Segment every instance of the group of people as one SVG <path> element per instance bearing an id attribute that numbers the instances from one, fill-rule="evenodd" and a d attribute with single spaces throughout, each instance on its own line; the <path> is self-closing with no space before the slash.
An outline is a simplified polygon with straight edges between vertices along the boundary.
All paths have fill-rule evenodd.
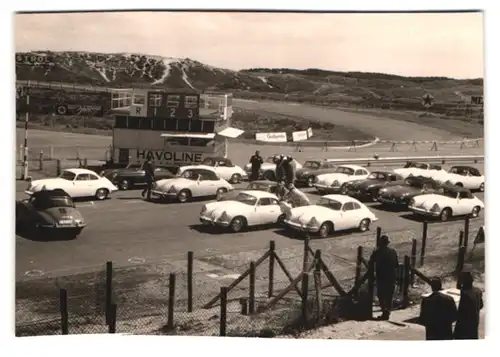
<path id="1" fill-rule="evenodd" d="M 480 311 L 483 307 L 482 291 L 473 285 L 473 275 L 469 272 L 464 270 L 459 277 L 460 289 L 460 301 L 458 307 L 452 297 L 442 292 L 442 281 L 438 278 L 431 279 L 432 294 L 422 300 L 419 322 L 426 328 L 426 340 L 475 339 L 479 338 L 479 332 Z M 380 237 L 379 245 L 370 258 L 371 263 L 374 264 L 377 295 L 382 312 L 379 320 L 389 320 L 392 307 L 397 277 L 397 270 L 399 265 L 397 252 L 389 246 L 390 242 L 387 234 Z M 455 328 L 452 326 L 456 321 Z"/>

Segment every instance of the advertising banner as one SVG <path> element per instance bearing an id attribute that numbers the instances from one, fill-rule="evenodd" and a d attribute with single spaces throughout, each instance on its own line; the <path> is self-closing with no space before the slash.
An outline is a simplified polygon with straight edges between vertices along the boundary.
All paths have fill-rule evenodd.
<path id="1" fill-rule="evenodd" d="M 280 132 L 276 133 L 256 133 L 255 137 L 257 141 L 270 142 L 287 142 L 287 137 L 286 132 Z"/>
<path id="2" fill-rule="evenodd" d="M 306 131 L 297 131 L 292 133 L 292 137 L 294 142 L 297 141 L 304 141 L 308 139 L 308 132 Z"/>
<path id="3" fill-rule="evenodd" d="M 307 131 L 307 137 L 310 138 L 313 136 L 312 128 L 308 128 Z"/>

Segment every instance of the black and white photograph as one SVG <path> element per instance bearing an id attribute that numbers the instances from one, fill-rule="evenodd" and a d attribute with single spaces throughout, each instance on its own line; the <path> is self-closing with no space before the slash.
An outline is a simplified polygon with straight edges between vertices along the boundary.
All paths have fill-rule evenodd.
<path id="1" fill-rule="evenodd" d="M 148 9 L 73 11 L 18 11 L 13 15 L 13 57 L 15 84 L 15 136 L 10 153 L 15 156 L 15 201 L 14 226 L 13 252 L 16 339 L 61 335 L 107 335 L 186 336 L 375 341 L 480 340 L 486 337 L 486 212 L 495 201 L 484 196 L 494 182 L 485 180 L 485 121 L 487 116 L 485 94 L 485 15 L 488 10 L 470 8 L 436 11 L 319 11 L 240 10 L 236 9 Z"/>

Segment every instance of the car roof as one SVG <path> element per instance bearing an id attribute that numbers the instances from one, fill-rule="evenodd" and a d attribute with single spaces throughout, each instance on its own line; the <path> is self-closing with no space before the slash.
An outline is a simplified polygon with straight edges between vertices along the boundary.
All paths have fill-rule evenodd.
<path id="1" fill-rule="evenodd" d="M 199 169 L 210 171 L 216 173 L 215 169 L 213 167 L 205 165 L 201 165 L 201 164 L 199 165 L 189 165 L 180 167 L 180 171 L 181 169 L 183 171 L 192 169 L 201 170 Z"/>
<path id="2" fill-rule="evenodd" d="M 271 193 L 264 191 L 243 190 L 242 190 L 241 193 L 247 194 L 255 197 L 259 199 L 262 198 L 272 198 L 277 199 L 277 196 Z"/>
<path id="3" fill-rule="evenodd" d="M 358 165 L 346 164 L 342 164 L 338 166 L 341 167 L 345 167 L 349 168 L 353 170 L 365 169 L 366 170 L 364 167 Z"/>
<path id="4" fill-rule="evenodd" d="M 249 182 L 249 184 L 255 183 L 265 185 L 276 186 L 277 184 L 277 182 L 268 180 L 257 180 Z"/>
<path id="5" fill-rule="evenodd" d="M 455 165 L 450 168 L 466 169 L 469 169 L 478 170 L 478 169 L 472 166 L 462 165 Z"/>
<path id="6" fill-rule="evenodd" d="M 321 197 L 323 198 L 337 201 L 341 203 L 352 202 L 361 203 L 361 202 L 354 198 L 346 195 L 336 194 L 329 194 Z"/>
<path id="7" fill-rule="evenodd" d="M 88 169 L 80 168 L 71 168 L 67 169 L 63 169 L 63 171 L 67 171 L 76 174 L 74 175 L 83 174 L 91 174 L 98 175 L 93 171 Z"/>
<path id="8" fill-rule="evenodd" d="M 408 180 L 414 180 L 428 182 L 434 182 L 435 180 L 429 177 L 424 177 L 426 176 L 417 175 L 419 176 L 409 176 L 405 179 Z"/>
<path id="9" fill-rule="evenodd" d="M 208 160 L 206 159 L 219 160 L 228 160 L 227 158 L 220 156 L 208 156 L 206 157 L 205 157 L 203 161 Z"/>
<path id="10" fill-rule="evenodd" d="M 441 186 L 449 191 L 456 192 L 472 192 L 468 189 L 463 187 L 450 184 L 444 184 Z"/>
<path id="11" fill-rule="evenodd" d="M 383 170 L 377 170 L 375 171 L 371 171 L 371 175 L 372 174 L 376 173 L 374 174 L 382 173 L 388 175 L 399 175 L 395 173 L 395 172 Z"/>
<path id="12" fill-rule="evenodd" d="M 32 196 L 36 198 L 42 198 L 61 197 L 66 197 L 71 199 L 71 197 L 67 192 L 62 189 L 56 188 L 58 189 L 48 190 L 44 190 L 38 191 L 33 193 Z"/>

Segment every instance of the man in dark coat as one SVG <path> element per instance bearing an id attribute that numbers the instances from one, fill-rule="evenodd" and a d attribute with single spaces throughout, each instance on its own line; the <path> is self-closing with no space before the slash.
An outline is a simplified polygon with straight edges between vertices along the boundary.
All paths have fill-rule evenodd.
<path id="1" fill-rule="evenodd" d="M 432 294 L 422 300 L 420 315 L 420 322 L 426 329 L 426 340 L 453 340 L 453 322 L 455 322 L 457 317 L 457 309 L 456 304 L 453 298 L 440 292 L 442 289 L 442 281 L 438 278 L 431 279 Z"/>
<path id="2" fill-rule="evenodd" d="M 146 199 L 149 200 L 151 199 L 151 192 L 153 183 L 155 179 L 154 175 L 155 169 L 154 165 L 151 160 L 149 157 L 146 162 L 143 165 L 142 169 L 145 171 L 146 187 L 141 194 L 143 198 L 147 193 Z"/>
<path id="3" fill-rule="evenodd" d="M 290 185 L 294 183 L 295 176 L 295 172 L 294 167 L 293 158 L 289 156 L 284 156 L 281 160 L 281 167 L 284 175 L 284 179 L 286 186 Z"/>
<path id="4" fill-rule="evenodd" d="M 478 288 L 473 286 L 473 278 L 471 272 L 462 272 L 459 278 L 461 294 L 460 292 L 460 300 L 458 308 L 457 321 L 454 332 L 454 339 L 479 339 L 479 332 L 480 310 L 484 307 L 482 295 L 482 291 Z"/>
<path id="5" fill-rule="evenodd" d="M 260 151 L 257 150 L 253 156 L 251 157 L 249 161 L 251 165 L 251 174 L 249 180 L 252 181 L 258 180 L 259 176 L 259 172 L 263 163 L 263 159 L 260 155 Z"/>
<path id="6" fill-rule="evenodd" d="M 273 159 L 273 163 L 274 162 L 276 166 L 275 171 L 276 180 L 278 183 L 282 182 L 283 184 L 285 181 L 285 176 L 286 174 L 284 170 L 283 161 L 283 155 L 275 155 Z"/>
<path id="7" fill-rule="evenodd" d="M 380 245 L 372 254 L 370 258 L 373 261 L 375 268 L 377 295 L 382 312 L 382 314 L 379 319 L 388 321 L 392 307 L 398 268 L 398 257 L 397 253 L 394 249 L 389 247 L 390 240 L 386 234 L 380 237 Z"/>

